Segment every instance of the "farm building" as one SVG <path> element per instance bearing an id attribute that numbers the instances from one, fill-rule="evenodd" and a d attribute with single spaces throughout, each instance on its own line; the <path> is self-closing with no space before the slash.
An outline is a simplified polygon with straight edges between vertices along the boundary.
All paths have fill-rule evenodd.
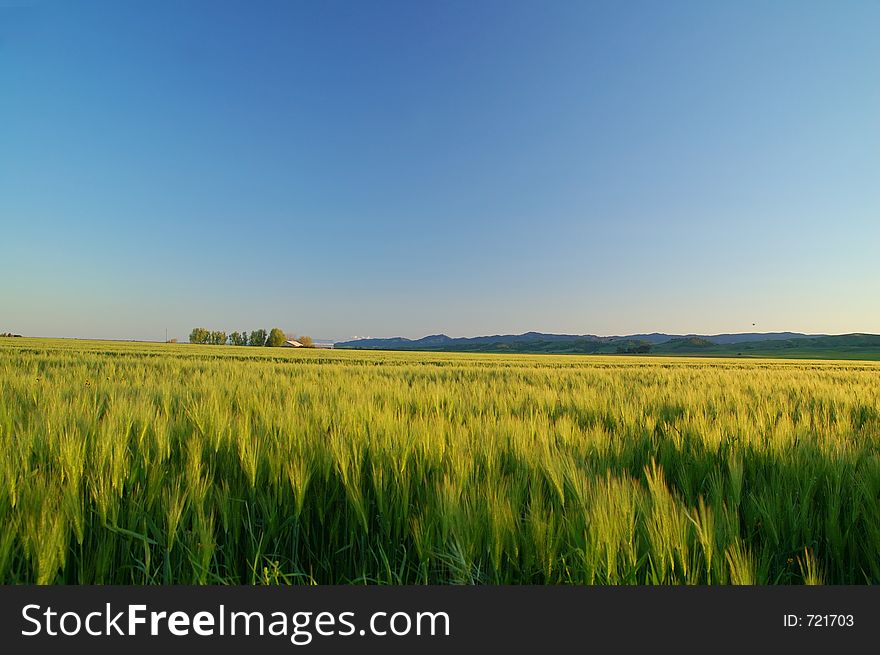
<path id="1" fill-rule="evenodd" d="M 288 340 L 284 342 L 283 347 L 289 347 L 296 348 L 303 347 L 303 344 L 298 341 L 294 340 Z"/>

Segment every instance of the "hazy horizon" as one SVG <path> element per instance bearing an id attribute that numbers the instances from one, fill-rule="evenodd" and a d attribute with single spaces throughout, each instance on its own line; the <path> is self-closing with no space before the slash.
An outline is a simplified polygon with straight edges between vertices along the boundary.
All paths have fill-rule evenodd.
<path id="1" fill-rule="evenodd" d="M 0 301 L 0 332 L 90 338 L 185 340 L 196 325 L 223 331 L 281 328 L 323 339 L 547 333 L 618 335 L 652 332 L 710 334 L 745 332 L 880 333 L 880 66 L 880 3 L 757 2 L 717 3 L 461 2 L 59 2 L 35 0 L 0 8 Z"/>
<path id="2" fill-rule="evenodd" d="M 340 342 L 373 339 L 388 339 L 401 338 L 415 340 L 431 336 L 442 335 L 453 338 L 472 338 L 476 337 L 522 335 L 528 333 L 534 333 L 573 336 L 591 336 L 603 338 L 655 334 L 665 334 L 675 336 L 702 336 L 706 337 L 735 334 L 774 334 L 785 333 L 802 334 L 806 336 L 841 336 L 849 334 L 875 334 L 870 332 L 855 331 L 836 333 L 807 332 L 799 330 L 777 330 L 767 331 L 754 328 L 751 330 L 710 332 L 652 330 L 633 332 L 622 332 L 602 334 L 587 332 L 549 332 L 534 330 L 528 330 L 520 332 L 501 332 L 497 331 L 478 334 L 451 334 L 440 332 L 432 332 L 415 336 L 410 336 L 399 334 L 377 335 L 353 335 L 349 337 L 333 338 L 320 335 L 309 335 L 317 342 Z M 146 337 L 132 337 L 56 334 L 32 334 L 16 333 L 23 337 L 36 338 L 50 338 L 86 340 L 164 342 L 166 338 L 164 334 L 154 338 Z M 183 343 L 188 341 L 189 331 L 182 335 L 172 335 L 169 331 L 167 338 Z M 211 329 L 222 329 L 215 326 L 193 326 Z M 274 325 L 265 329 L 282 326 Z M 233 331 L 225 330 L 228 335 Z"/>

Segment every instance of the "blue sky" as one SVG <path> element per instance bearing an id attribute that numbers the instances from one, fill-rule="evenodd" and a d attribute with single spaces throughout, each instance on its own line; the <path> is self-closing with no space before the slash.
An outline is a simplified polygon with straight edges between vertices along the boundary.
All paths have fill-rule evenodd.
<path id="1" fill-rule="evenodd" d="M 607 334 L 653 331 L 714 333 L 743 331 L 880 332 L 880 3 L 872 2 L 330 2 L 107 2 L 0 0 L 0 329 L 35 335 L 156 339 L 185 336 L 197 324 L 228 331 L 276 326 L 318 337 L 468 335 L 538 331 Z"/>

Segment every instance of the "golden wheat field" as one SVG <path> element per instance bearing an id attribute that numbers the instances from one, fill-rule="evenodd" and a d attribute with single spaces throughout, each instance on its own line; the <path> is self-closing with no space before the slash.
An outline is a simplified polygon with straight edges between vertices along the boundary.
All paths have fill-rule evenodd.
<path id="1" fill-rule="evenodd" d="M 375 584 L 775 584 L 880 582 L 880 363 L 847 362 L 400 353 L 18 339 L 2 339 L 0 351 L 0 583 L 208 584 L 212 583 Z"/>

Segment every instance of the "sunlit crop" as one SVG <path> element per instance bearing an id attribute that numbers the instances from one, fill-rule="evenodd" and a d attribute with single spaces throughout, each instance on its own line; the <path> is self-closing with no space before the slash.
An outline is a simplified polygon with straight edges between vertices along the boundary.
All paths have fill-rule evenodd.
<path id="1" fill-rule="evenodd" d="M 775 584 L 880 582 L 880 365 L 874 363 L 571 356 L 526 356 L 396 353 L 0 339 L 0 582 L 160 584 L 165 583 L 328 583 Z"/>

